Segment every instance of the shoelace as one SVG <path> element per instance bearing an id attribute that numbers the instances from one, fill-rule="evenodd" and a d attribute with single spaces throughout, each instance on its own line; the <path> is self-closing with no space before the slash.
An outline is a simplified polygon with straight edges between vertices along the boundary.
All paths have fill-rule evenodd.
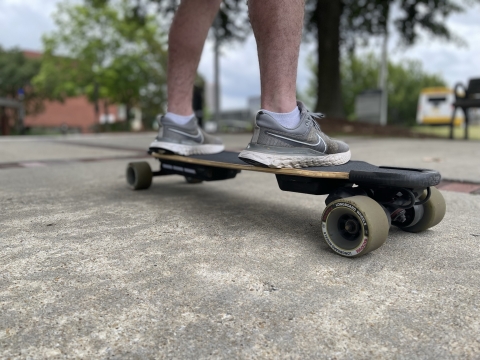
<path id="1" fill-rule="evenodd" d="M 320 126 L 316 120 L 317 119 L 321 119 L 325 118 L 325 115 L 321 113 L 311 112 L 307 110 L 307 115 L 312 122 L 314 126 L 317 130 L 321 131 L 321 130 Z"/>

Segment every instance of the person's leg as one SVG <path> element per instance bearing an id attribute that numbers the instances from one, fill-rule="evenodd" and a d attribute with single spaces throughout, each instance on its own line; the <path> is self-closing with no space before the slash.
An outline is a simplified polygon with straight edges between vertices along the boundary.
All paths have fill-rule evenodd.
<path id="1" fill-rule="evenodd" d="M 263 109 L 278 113 L 287 113 L 296 108 L 296 83 L 299 52 L 304 20 L 304 0 L 248 0 L 250 20 L 257 44 L 261 81 L 261 105 Z"/>
<path id="2" fill-rule="evenodd" d="M 168 112 L 184 116 L 188 116 L 193 114 L 192 105 L 192 91 L 197 69 L 208 32 L 217 13 L 222 0 L 182 0 L 176 13 L 169 34 L 168 59 L 167 88 L 168 106 Z"/>
<path id="3" fill-rule="evenodd" d="M 302 103 L 296 101 L 296 83 L 299 51 L 302 33 L 304 14 L 304 0 L 249 0 L 250 19 L 257 43 L 261 78 L 261 110 L 257 113 L 253 137 L 247 148 L 239 154 L 239 158 L 250 164 L 278 168 L 296 168 L 314 166 L 340 165 L 351 159 L 348 144 L 330 138 L 322 132 L 316 120 L 320 115 L 310 113 Z"/>
<path id="4" fill-rule="evenodd" d="M 211 154 L 223 151 L 224 147 L 221 140 L 205 133 L 199 128 L 197 119 L 194 115 L 192 103 L 193 88 L 198 66 L 206 37 L 220 6 L 221 0 L 182 0 L 173 20 L 169 35 L 167 86 L 168 107 L 166 115 L 159 118 L 159 132 L 157 137 L 150 145 L 150 151 L 160 151 L 167 150 L 181 155 L 206 154 Z"/>

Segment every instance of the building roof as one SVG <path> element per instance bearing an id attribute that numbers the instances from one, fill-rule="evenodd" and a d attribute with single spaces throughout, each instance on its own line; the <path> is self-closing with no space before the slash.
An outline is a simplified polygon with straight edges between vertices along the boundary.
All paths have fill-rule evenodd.
<path id="1" fill-rule="evenodd" d="M 41 58 L 43 54 L 41 52 L 28 50 L 23 50 L 22 52 L 25 57 L 31 59 L 36 59 Z"/>

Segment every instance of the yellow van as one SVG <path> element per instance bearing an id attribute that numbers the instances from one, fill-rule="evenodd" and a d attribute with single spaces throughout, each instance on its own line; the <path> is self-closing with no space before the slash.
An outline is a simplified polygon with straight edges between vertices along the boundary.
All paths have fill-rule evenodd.
<path id="1" fill-rule="evenodd" d="M 422 88 L 419 98 L 417 112 L 417 124 L 434 125 L 445 125 L 450 124 L 453 108 L 452 104 L 454 103 L 455 99 L 454 93 L 451 89 L 443 87 Z M 463 112 L 459 109 L 457 109 L 454 122 L 456 126 L 464 124 L 464 117 Z"/>

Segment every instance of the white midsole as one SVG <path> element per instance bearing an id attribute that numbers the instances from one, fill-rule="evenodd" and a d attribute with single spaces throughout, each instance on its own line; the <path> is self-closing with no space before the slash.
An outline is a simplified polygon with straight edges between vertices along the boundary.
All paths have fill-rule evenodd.
<path id="1" fill-rule="evenodd" d="M 331 166 L 344 164 L 350 160 L 351 156 L 350 149 L 348 152 L 319 156 L 306 156 L 298 155 L 276 154 L 270 154 L 245 150 L 243 150 L 239 155 L 240 158 L 244 158 L 252 160 L 265 165 L 271 168 L 298 168 L 322 166 Z"/>
<path id="2" fill-rule="evenodd" d="M 167 150 L 179 155 L 188 156 L 192 155 L 213 154 L 219 153 L 224 151 L 224 144 L 212 144 L 190 145 L 178 144 L 174 143 L 166 142 L 155 141 L 150 144 L 150 148 L 157 148 Z"/>

